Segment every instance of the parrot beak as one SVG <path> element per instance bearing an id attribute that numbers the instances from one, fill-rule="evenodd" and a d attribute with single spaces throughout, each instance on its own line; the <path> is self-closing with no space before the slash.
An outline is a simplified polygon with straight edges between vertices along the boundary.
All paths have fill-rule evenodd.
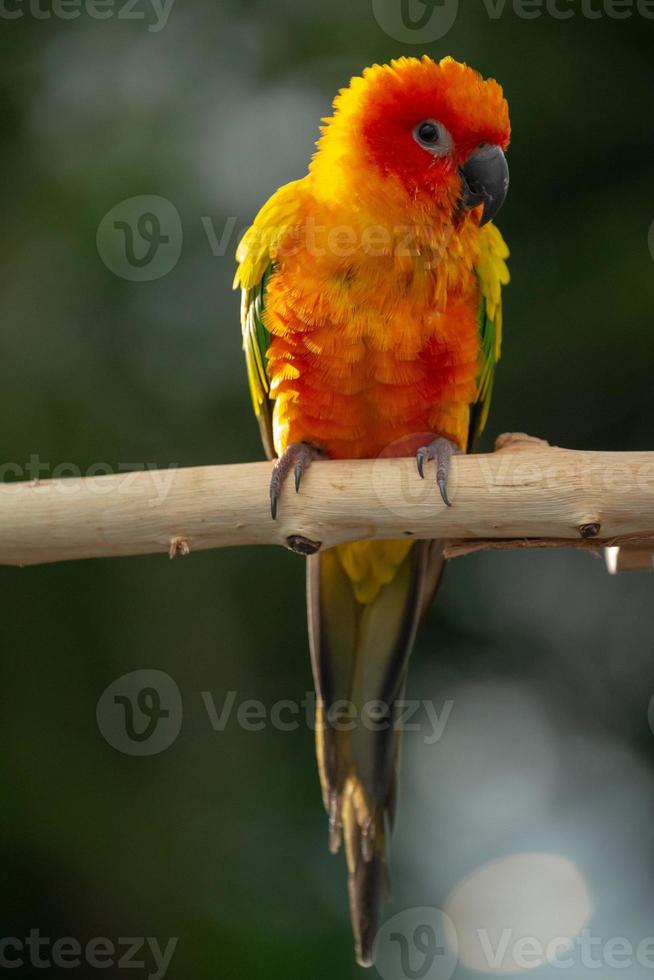
<path id="1" fill-rule="evenodd" d="M 459 170 L 462 183 L 461 206 L 467 210 L 484 205 L 480 226 L 485 225 L 495 217 L 505 201 L 509 184 L 509 170 L 505 156 L 501 148 L 495 145 L 488 145 L 474 152 Z"/>

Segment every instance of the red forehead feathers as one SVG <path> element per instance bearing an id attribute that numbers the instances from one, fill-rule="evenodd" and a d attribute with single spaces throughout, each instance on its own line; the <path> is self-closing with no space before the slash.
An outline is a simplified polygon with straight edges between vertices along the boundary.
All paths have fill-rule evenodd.
<path id="1" fill-rule="evenodd" d="M 506 148 L 510 137 L 508 107 L 499 84 L 492 79 L 484 80 L 480 74 L 467 66 L 448 58 L 438 64 L 428 58 L 421 59 L 403 58 L 383 67 L 375 66 L 363 73 L 366 84 L 359 92 L 362 128 L 365 136 L 372 142 L 381 137 L 384 130 L 409 131 L 423 119 L 436 119 L 446 127 L 453 137 L 458 156 L 466 157 L 480 142 L 494 143 Z"/>

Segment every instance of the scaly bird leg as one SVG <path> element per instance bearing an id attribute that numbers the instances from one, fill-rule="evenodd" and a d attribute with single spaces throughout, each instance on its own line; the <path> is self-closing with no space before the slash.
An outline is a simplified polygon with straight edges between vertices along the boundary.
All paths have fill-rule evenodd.
<path id="1" fill-rule="evenodd" d="M 420 448 L 416 455 L 416 463 L 420 477 L 424 479 L 424 464 L 435 459 L 437 470 L 436 474 L 437 482 L 443 501 L 448 507 L 452 506 L 447 491 L 452 455 L 460 453 L 460 448 L 454 442 L 444 437 L 438 437 L 429 444 Z"/>
<path id="2" fill-rule="evenodd" d="M 321 458 L 325 458 L 325 453 L 318 447 L 308 442 L 297 442 L 288 446 L 279 458 L 275 462 L 270 484 L 270 491 L 271 513 L 273 520 L 276 519 L 278 504 L 284 482 L 290 471 L 294 470 L 295 493 L 299 492 L 303 476 L 312 461 Z"/>

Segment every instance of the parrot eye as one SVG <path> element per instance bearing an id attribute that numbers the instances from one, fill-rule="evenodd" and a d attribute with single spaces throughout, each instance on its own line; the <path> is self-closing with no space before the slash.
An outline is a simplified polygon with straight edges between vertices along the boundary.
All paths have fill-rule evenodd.
<path id="1" fill-rule="evenodd" d="M 420 124 L 417 133 L 419 140 L 426 145 L 432 145 L 437 143 L 440 135 L 437 125 L 428 121 Z"/>
<path id="2" fill-rule="evenodd" d="M 422 120 L 414 129 L 413 134 L 414 138 L 418 144 L 430 152 L 435 155 L 446 155 L 452 148 L 453 142 L 449 133 L 443 125 L 432 119 Z"/>

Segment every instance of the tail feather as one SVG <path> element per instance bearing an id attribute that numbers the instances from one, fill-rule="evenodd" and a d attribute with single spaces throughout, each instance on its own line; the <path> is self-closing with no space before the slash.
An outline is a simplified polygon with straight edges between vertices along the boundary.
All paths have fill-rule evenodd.
<path id="1" fill-rule="evenodd" d="M 352 822 L 350 844 L 352 865 L 348 877 L 350 912 L 355 943 L 355 953 L 357 961 L 363 967 L 373 966 L 374 960 L 374 945 L 379 926 L 379 912 L 383 901 L 389 897 L 390 891 L 386 853 L 386 846 L 383 834 L 379 835 L 382 839 L 374 842 L 372 853 L 366 855 L 366 849 L 361 842 L 362 831 Z"/>
<path id="2" fill-rule="evenodd" d="M 357 958 L 362 966 L 372 965 L 381 904 L 388 893 L 387 842 L 394 818 L 400 735 L 394 724 L 397 701 L 403 696 L 408 660 L 427 595 L 432 594 L 442 565 L 442 548 L 430 542 L 400 542 L 363 542 L 328 550 L 308 559 L 307 590 L 310 646 L 317 697 L 316 745 L 324 803 L 329 816 L 330 849 L 337 851 L 343 837 L 349 873 L 350 906 Z M 346 548 L 356 548 L 356 555 L 348 554 Z"/>

